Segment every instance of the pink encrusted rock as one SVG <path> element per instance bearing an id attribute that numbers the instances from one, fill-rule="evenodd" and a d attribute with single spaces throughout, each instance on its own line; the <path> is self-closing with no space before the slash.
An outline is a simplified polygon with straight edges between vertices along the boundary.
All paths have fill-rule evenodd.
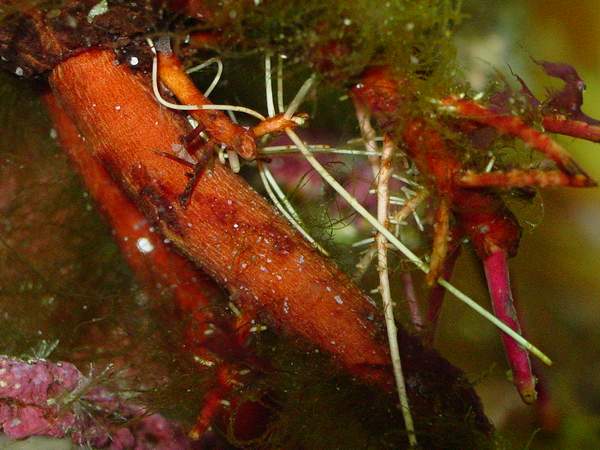
<path id="1" fill-rule="evenodd" d="M 175 450 L 187 448 L 189 442 L 186 436 L 182 433 L 181 429 L 173 427 L 171 423 L 162 416 L 158 414 L 154 414 L 140 420 L 133 429 L 136 444 L 135 448 L 138 450 Z"/>
<path id="2" fill-rule="evenodd" d="M 121 428 L 115 432 L 113 436 L 113 440 L 110 446 L 110 450 L 124 450 L 134 448 L 136 440 L 131 431 L 127 428 Z"/>
<path id="3" fill-rule="evenodd" d="M 38 360 L 28 363 L 18 359 L 12 359 L 5 356 L 0 356 L 0 398 L 14 399 L 26 404 L 37 405 L 45 408 L 49 399 L 74 389 L 80 381 L 82 376 L 74 365 L 67 363 L 54 364 L 44 360 Z"/>
<path id="4" fill-rule="evenodd" d="M 189 442 L 179 426 L 167 420 L 159 414 L 149 414 L 143 406 L 125 400 L 117 394 L 102 386 L 96 386 L 73 365 L 65 362 L 55 363 L 44 360 L 25 361 L 0 355 L 0 428 L 10 439 L 22 439 L 32 436 L 63 437 L 68 434 L 77 445 L 89 445 L 96 448 L 150 450 L 148 449 L 169 450 L 190 448 Z M 85 414 L 76 414 L 82 401 L 86 403 Z"/>
<path id="5" fill-rule="evenodd" d="M 25 406 L 21 407 L 13 405 L 8 416 L 5 419 L 3 423 L 3 431 L 10 439 L 21 439 L 35 435 L 40 435 L 52 437 L 64 437 L 68 427 L 74 423 L 74 416 L 70 414 L 63 418 L 55 417 L 46 418 L 47 411 L 37 406 Z"/>

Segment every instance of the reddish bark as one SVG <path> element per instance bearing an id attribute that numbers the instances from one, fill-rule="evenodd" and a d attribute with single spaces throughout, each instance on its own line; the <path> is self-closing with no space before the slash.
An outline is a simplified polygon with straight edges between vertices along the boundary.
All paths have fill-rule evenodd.
<path id="1" fill-rule="evenodd" d="M 210 137 L 219 143 L 221 143 L 234 150 L 241 156 L 245 158 L 256 158 L 256 144 L 252 132 L 236 124 L 232 123 L 222 111 L 214 110 L 194 110 L 189 112 L 202 126 Z M 157 47 L 166 45 L 166 48 L 158 49 L 159 76 L 162 82 L 177 95 L 182 104 L 191 105 L 209 105 L 213 103 L 198 90 L 182 68 L 181 61 L 169 50 L 167 37 L 167 44 L 159 40 Z"/>
<path id="2" fill-rule="evenodd" d="M 91 51 L 69 59 L 55 68 L 50 79 L 53 90 L 99 159 L 128 193 L 130 197 L 177 247 L 202 266 L 231 292 L 233 299 L 245 308 L 266 314 L 271 323 L 289 332 L 302 336 L 335 356 L 347 369 L 363 378 L 386 384 L 391 380 L 387 350 L 381 342 L 377 322 L 378 314 L 365 297 L 333 264 L 323 259 L 238 177 L 219 165 L 202 177 L 187 208 L 182 208 L 176 200 L 187 184 L 184 166 L 156 153 L 169 150 L 189 131 L 183 121 L 176 115 L 159 107 L 144 81 L 121 66 L 115 65 L 109 52 Z"/>

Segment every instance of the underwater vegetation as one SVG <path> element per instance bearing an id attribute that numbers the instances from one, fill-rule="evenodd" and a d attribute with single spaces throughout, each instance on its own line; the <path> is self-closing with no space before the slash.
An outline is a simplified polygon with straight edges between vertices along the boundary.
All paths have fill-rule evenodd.
<path id="1" fill-rule="evenodd" d="M 4 352 L 18 364 L 51 365 L 42 358 L 68 361 L 93 373 L 115 373 L 114 391 L 135 389 L 140 411 L 180 421 L 191 439 L 174 445 L 204 448 L 399 448 L 487 448 L 498 444 L 470 380 L 434 350 L 441 309 L 447 292 L 498 327 L 517 393 L 551 423 L 554 412 L 543 370 L 529 355 L 550 366 L 552 360 L 524 334 L 510 282 L 508 259 L 518 253 L 524 222 L 514 205 L 539 202 L 538 187 L 594 188 L 596 181 L 550 133 L 598 142 L 600 123 L 582 111 L 584 82 L 574 67 L 535 58 L 531 64 L 559 83 L 542 97 L 526 75 L 491 73 L 486 86 L 471 87 L 462 73 L 452 38 L 465 18 L 460 3 L 444 0 L 417 2 L 397 0 L 373 8 L 372 2 L 150 2 L 1 2 L 0 63 L 13 76 L 3 75 L 3 122 L 16 124 L 3 134 L 6 164 L 2 188 Z M 470 247 L 483 268 L 493 312 L 476 302 L 469 286 L 455 285 L 451 276 L 462 248 Z M 41 341 L 58 340 L 54 353 L 29 360 L 13 359 Z M 88 440 L 67 424 L 60 433 L 96 447 L 121 445 L 115 440 Z M 12 409 L 18 398 L 3 395 L 2 404 Z M 139 419 L 116 413 L 122 426 Z M 42 101 L 53 124 L 39 110 Z M 107 222 L 97 218 L 92 202 Z"/>

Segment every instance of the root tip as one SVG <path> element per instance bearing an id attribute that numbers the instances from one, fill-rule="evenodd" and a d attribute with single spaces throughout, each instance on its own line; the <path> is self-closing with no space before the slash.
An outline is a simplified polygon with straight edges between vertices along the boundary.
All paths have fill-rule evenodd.
<path id="1" fill-rule="evenodd" d="M 517 389 L 524 403 L 530 405 L 536 402 L 538 396 L 535 385 L 535 381 L 530 381 L 532 382 L 525 385 L 517 386 Z"/>

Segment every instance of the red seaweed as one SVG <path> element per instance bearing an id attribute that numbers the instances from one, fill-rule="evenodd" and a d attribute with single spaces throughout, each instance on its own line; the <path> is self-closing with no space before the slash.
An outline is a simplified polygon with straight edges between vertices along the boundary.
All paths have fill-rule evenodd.
<path id="1" fill-rule="evenodd" d="M 521 329 L 513 302 L 506 252 L 499 250 L 486 257 L 483 261 L 484 268 L 493 309 L 496 316 L 511 328 L 521 334 Z M 532 372 L 532 367 L 528 352 L 509 336 L 502 334 L 501 338 L 504 346 L 507 358 L 512 370 L 513 382 L 522 398 L 527 403 L 533 403 L 537 398 L 535 377 Z"/>

